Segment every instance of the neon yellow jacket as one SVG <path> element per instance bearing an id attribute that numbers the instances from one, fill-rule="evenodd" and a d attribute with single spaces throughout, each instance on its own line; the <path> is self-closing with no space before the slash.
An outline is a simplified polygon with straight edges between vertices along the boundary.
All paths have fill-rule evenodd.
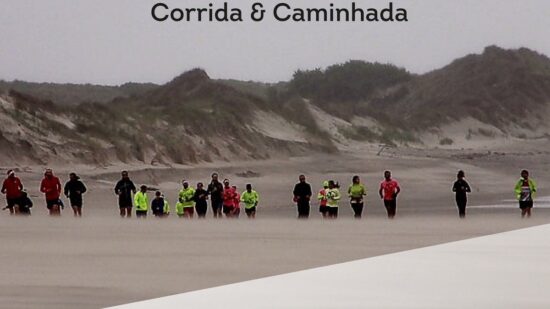
<path id="1" fill-rule="evenodd" d="M 258 206 L 257 205 L 259 201 L 259 195 L 256 191 L 252 190 L 251 192 L 245 191 L 241 194 L 241 203 L 242 201 L 245 205 L 245 209 L 250 209 L 256 206 Z"/>
<path id="2" fill-rule="evenodd" d="M 183 215 L 184 211 L 184 208 L 187 208 L 194 207 L 195 203 L 193 197 L 194 199 L 195 190 L 190 187 L 186 189 L 182 189 L 179 193 L 179 201 L 176 205 L 176 210 L 178 215 Z"/>
<path id="3" fill-rule="evenodd" d="M 163 211 L 165 215 L 171 214 L 170 213 L 170 206 L 168 201 L 166 200 L 168 199 L 164 199 L 164 209 Z"/>
<path id="4" fill-rule="evenodd" d="M 519 200 L 521 200 L 522 191 L 523 181 L 524 181 L 523 178 L 520 178 L 516 184 L 515 189 L 516 198 Z M 534 199 L 537 191 L 537 185 L 535 181 L 533 179 L 529 178 L 528 180 L 530 189 L 531 191 L 531 195 L 532 199 Z"/>
<path id="5" fill-rule="evenodd" d="M 136 208 L 137 211 L 148 211 L 148 204 L 149 206 L 148 198 L 147 194 L 140 191 L 136 193 L 134 197 L 134 201 Z"/>
<path id="6" fill-rule="evenodd" d="M 357 199 L 362 199 L 364 195 L 365 196 L 367 195 L 367 191 L 364 185 L 362 184 L 353 184 L 349 187 L 348 191 L 348 195 L 350 198 Z"/>
<path id="7" fill-rule="evenodd" d="M 327 189 L 327 206 L 330 207 L 338 207 L 338 203 L 341 198 L 341 196 L 339 190 L 336 188 L 332 188 L 334 189 Z"/>

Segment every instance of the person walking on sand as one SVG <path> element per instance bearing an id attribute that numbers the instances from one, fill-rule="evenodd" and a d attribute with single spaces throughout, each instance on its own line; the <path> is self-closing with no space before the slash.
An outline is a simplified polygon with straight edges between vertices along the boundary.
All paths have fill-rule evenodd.
<path id="1" fill-rule="evenodd" d="M 83 197 L 82 199 L 83 194 L 88 190 L 82 181 L 81 181 L 79 176 L 75 173 L 69 173 L 69 181 L 65 185 L 64 190 L 64 194 L 69 200 L 74 213 L 74 217 L 82 217 Z"/>
<path id="2" fill-rule="evenodd" d="M 155 217 L 160 218 L 164 217 L 165 213 L 165 200 L 160 191 L 156 191 L 155 193 L 155 197 L 151 203 L 151 208 L 152 212 Z"/>
<path id="3" fill-rule="evenodd" d="M 251 219 L 255 219 L 256 215 L 256 213 L 259 201 L 259 195 L 256 191 L 252 189 L 252 185 L 247 183 L 246 187 L 246 191 L 244 191 L 241 195 L 241 200 L 245 205 L 245 212 L 248 218 Z"/>
<path id="4" fill-rule="evenodd" d="M 323 218 L 327 218 L 328 213 L 327 198 L 327 191 L 329 187 L 329 182 L 324 180 L 323 184 L 323 188 L 319 191 L 317 198 L 319 201 L 319 212 L 321 213 Z"/>
<path id="5" fill-rule="evenodd" d="M 136 194 L 137 189 L 132 180 L 130 180 L 128 171 L 123 171 L 121 174 L 122 178 L 117 183 L 114 189 L 115 193 L 118 197 L 119 208 L 120 210 L 120 215 L 122 218 L 126 217 L 130 219 L 132 215 L 131 211 L 133 206 L 132 199 L 132 193 Z"/>
<path id="6" fill-rule="evenodd" d="M 384 203 L 387 213 L 389 219 L 394 219 L 396 214 L 397 204 L 397 197 L 401 190 L 399 184 L 396 180 L 392 179 L 392 175 L 390 171 L 385 171 L 384 176 L 385 179 L 381 182 L 379 192 L 381 199 L 383 199 Z"/>
<path id="7" fill-rule="evenodd" d="M 348 195 L 350 199 L 351 208 L 354 212 L 354 218 L 361 219 L 364 208 L 364 203 L 363 198 L 367 195 L 367 191 L 365 187 L 361 182 L 360 177 L 356 175 L 352 179 L 352 183 L 348 189 Z"/>
<path id="8" fill-rule="evenodd" d="M 526 218 L 524 217 L 530 218 L 532 214 L 532 209 L 534 205 L 534 199 L 537 192 L 537 185 L 535 181 L 529 176 L 529 172 L 526 170 L 521 171 L 521 177 L 516 184 L 515 189 L 515 193 L 517 198 L 519 202 L 519 207 L 521 210 L 521 218 Z"/>
<path id="9" fill-rule="evenodd" d="M 19 214 L 23 216 L 30 216 L 31 214 L 31 208 L 33 207 L 33 203 L 31 199 L 29 197 L 27 192 L 23 190 L 21 198 L 19 200 Z"/>
<path id="10" fill-rule="evenodd" d="M 457 175 L 457 179 L 453 186 L 453 191 L 457 195 L 455 196 L 460 218 L 464 219 L 466 215 L 467 197 L 467 193 L 471 193 L 471 189 L 468 183 L 465 179 L 465 171 L 460 170 Z"/>
<path id="11" fill-rule="evenodd" d="M 296 184 L 293 191 L 293 197 L 294 195 L 293 201 L 297 204 L 298 216 L 299 219 L 308 219 L 310 212 L 310 201 L 312 194 L 312 190 L 310 184 L 307 183 L 305 175 L 299 175 L 299 183 Z"/>
<path id="12" fill-rule="evenodd" d="M 136 193 L 134 197 L 134 201 L 136 208 L 136 217 L 139 218 L 146 218 L 149 206 L 149 200 L 147 194 L 147 186 L 143 185 L 140 187 L 140 191 Z"/>
<path id="13" fill-rule="evenodd" d="M 328 218 L 331 219 L 336 219 L 338 216 L 339 202 L 341 198 L 341 195 L 339 189 L 339 184 L 334 181 L 335 180 L 330 180 L 329 183 L 329 187 L 327 191 L 327 196 Z"/>
<path id="14" fill-rule="evenodd" d="M 19 213 L 20 200 L 23 194 L 23 185 L 20 179 L 15 175 L 15 171 L 10 169 L 7 173 L 7 178 L 3 182 L 1 192 L 3 195 L 4 193 L 6 197 L 7 205 L 6 209 L 9 209 L 11 215 Z"/>
<path id="15" fill-rule="evenodd" d="M 223 198 L 223 194 L 224 188 L 222 184 L 218 180 L 219 175 L 217 173 L 213 173 L 211 177 L 212 178 L 211 182 L 208 186 L 207 191 L 210 196 L 213 213 L 214 218 L 222 218 Z"/>
<path id="16" fill-rule="evenodd" d="M 185 218 L 192 219 L 194 215 L 194 211 L 195 203 L 194 205 L 195 190 L 191 187 L 189 185 L 188 181 L 184 180 L 182 182 L 182 188 L 179 193 L 178 199 L 178 203 L 176 206 L 177 215 L 181 218 Z"/>
<path id="17" fill-rule="evenodd" d="M 232 186 L 233 189 L 235 193 L 234 203 L 234 207 L 232 213 L 231 213 L 233 218 L 238 219 L 240 215 L 240 208 L 241 196 L 238 190 L 237 186 Z"/>
<path id="18" fill-rule="evenodd" d="M 50 216 L 61 216 L 61 209 L 63 206 L 62 202 L 60 198 L 62 190 L 62 186 L 59 178 L 54 175 L 52 169 L 46 169 L 43 180 L 41 182 L 40 188 L 40 192 L 45 194 L 47 208 L 48 208 Z"/>
<path id="19" fill-rule="evenodd" d="M 236 197 L 236 191 L 230 185 L 230 183 L 228 179 L 226 179 L 222 182 L 224 183 L 223 200 L 223 213 L 225 214 L 226 218 L 232 218 L 235 205 L 234 205 Z"/>
<path id="20" fill-rule="evenodd" d="M 199 182 L 197 185 L 193 199 L 195 203 L 195 209 L 199 219 L 202 219 L 206 217 L 207 211 L 207 207 L 208 193 L 204 188 L 203 182 Z"/>

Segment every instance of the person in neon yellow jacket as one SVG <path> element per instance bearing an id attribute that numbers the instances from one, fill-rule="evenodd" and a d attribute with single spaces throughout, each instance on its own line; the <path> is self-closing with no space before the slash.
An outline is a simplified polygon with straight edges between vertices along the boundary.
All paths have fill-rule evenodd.
<path id="1" fill-rule="evenodd" d="M 245 210 L 246 214 L 249 219 L 254 219 L 256 215 L 256 212 L 259 201 L 259 194 L 255 191 L 252 189 L 252 185 L 247 183 L 246 187 L 246 191 L 244 191 L 241 195 L 241 200 L 245 205 Z"/>
<path id="2" fill-rule="evenodd" d="M 164 216 L 169 216 L 170 214 L 170 206 L 168 201 L 163 195 L 164 203 Z"/>
<path id="3" fill-rule="evenodd" d="M 534 199 L 537 192 L 537 185 L 535 181 L 529 177 L 529 173 L 526 169 L 521 172 L 521 177 L 516 184 L 515 189 L 515 193 L 517 198 L 519 202 L 519 207 L 521 210 L 521 214 L 522 218 L 531 217 L 532 209 L 534 205 Z"/>
<path id="4" fill-rule="evenodd" d="M 136 209 L 136 216 L 139 218 L 145 218 L 147 215 L 149 205 L 147 193 L 147 186 L 143 185 L 140 187 L 140 191 L 136 193 L 134 197 L 134 201 Z"/>
<path id="5" fill-rule="evenodd" d="M 191 187 L 190 187 L 188 182 L 185 179 L 182 183 L 183 187 L 179 194 L 178 202 L 176 205 L 176 209 L 177 215 L 181 218 L 193 218 L 194 214 L 194 208 L 195 204 L 194 200 L 195 190 Z"/>
<path id="6" fill-rule="evenodd" d="M 341 199 L 341 195 L 339 189 L 339 184 L 332 180 L 330 180 L 329 183 L 329 187 L 326 193 L 327 198 L 328 216 L 329 219 L 335 219 L 338 217 L 339 201 Z"/>

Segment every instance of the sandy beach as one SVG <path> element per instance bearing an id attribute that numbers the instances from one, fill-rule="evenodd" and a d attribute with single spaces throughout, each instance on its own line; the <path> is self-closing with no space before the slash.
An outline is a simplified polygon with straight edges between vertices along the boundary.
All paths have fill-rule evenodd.
<path id="1" fill-rule="evenodd" d="M 426 153 L 398 149 L 383 156 L 350 153 L 339 156 L 319 156 L 267 161 L 232 163 L 215 163 L 191 167 L 150 167 L 140 170 L 140 166 L 81 167 L 80 173 L 90 190 L 85 199 L 84 218 L 74 219 L 70 210 L 66 209 L 61 218 L 48 218 L 41 198 L 34 198 L 36 205 L 31 218 L 14 218 L 4 213 L 1 218 L 0 235 L 3 246 L 0 262 L 1 290 L 0 307 L 19 308 L 94 308 L 116 305 L 211 287 L 417 248 L 548 223 L 550 219 L 547 201 L 544 197 L 531 220 L 521 220 L 518 209 L 514 206 L 512 189 L 520 168 L 526 166 L 536 171 L 534 175 L 541 185 L 540 192 L 545 189 L 547 154 L 534 154 L 527 156 L 477 155 L 475 160 L 460 158 L 472 155 L 466 150 L 458 157 L 456 151 L 439 150 Z M 112 188 L 122 168 L 129 168 L 136 184 L 146 184 L 161 189 L 173 204 L 181 179 L 207 182 L 211 172 L 216 171 L 242 188 L 249 182 L 261 193 L 261 204 L 257 220 L 213 220 L 210 212 L 207 220 L 182 220 L 173 216 L 163 219 L 149 218 L 145 221 L 120 219 Z M 291 189 L 300 173 L 305 173 L 315 190 L 324 179 L 331 178 L 340 181 L 345 192 L 352 175 L 359 174 L 369 189 L 366 218 L 359 221 L 353 220 L 349 204 L 344 199 L 340 207 L 340 218 L 336 221 L 323 221 L 318 214 L 314 203 L 311 219 L 306 222 L 295 220 L 296 213 L 291 201 Z M 385 220 L 385 211 L 376 193 L 382 173 L 386 168 L 392 170 L 404 190 L 399 200 L 398 217 L 393 221 Z M 473 188 L 467 220 L 459 220 L 450 188 L 457 169 L 464 169 Z M 27 167 L 19 173 L 32 195 L 37 196 L 40 167 Z M 70 170 L 59 167 L 55 169 L 62 178 Z M 243 177 L 246 171 L 252 171 L 254 177 Z"/>

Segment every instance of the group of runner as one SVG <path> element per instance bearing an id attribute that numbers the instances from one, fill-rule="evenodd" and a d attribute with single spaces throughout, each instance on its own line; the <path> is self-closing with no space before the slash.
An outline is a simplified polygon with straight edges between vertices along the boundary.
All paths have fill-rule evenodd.
<path id="1" fill-rule="evenodd" d="M 182 187 L 178 195 L 178 200 L 175 206 L 176 216 L 183 218 L 193 218 L 196 213 L 199 218 L 205 218 L 208 210 L 208 200 L 210 199 L 214 218 L 239 218 L 241 210 L 241 203 L 243 203 L 245 208 L 245 212 L 248 218 L 254 219 L 259 202 L 259 194 L 252 188 L 252 184 L 247 184 L 245 192 L 239 193 L 236 186 L 231 186 L 230 181 L 226 179 L 220 182 L 218 173 L 213 173 L 211 177 L 211 181 L 205 189 L 203 182 L 197 183 L 196 188 L 192 188 L 187 180 L 182 180 Z M 130 178 L 128 171 L 123 171 L 121 180 L 115 186 L 115 193 L 118 197 L 120 213 L 121 217 L 131 217 L 133 205 L 135 204 L 137 217 L 142 218 L 146 217 L 149 210 L 148 187 L 143 184 L 138 193 L 136 187 Z M 154 216 L 159 217 L 165 217 L 170 215 L 170 206 L 168 201 L 160 191 L 156 191 L 155 196 L 151 203 L 151 211 Z"/>
<path id="2" fill-rule="evenodd" d="M 183 180 L 175 208 L 176 216 L 183 218 L 193 218 L 196 213 L 199 218 L 206 218 L 209 200 L 214 218 L 239 218 L 243 202 L 247 218 L 255 219 L 260 197 L 249 183 L 243 192 L 239 193 L 236 186 L 231 186 L 229 180 L 225 179 L 220 183 L 218 173 L 213 173 L 209 184 L 205 187 L 202 182 L 197 183 L 196 188 L 191 187 L 187 180 Z M 123 171 L 114 189 L 117 196 L 121 217 L 132 218 L 132 210 L 135 204 L 135 213 L 138 218 L 146 218 L 150 210 L 155 217 L 165 217 L 171 215 L 171 208 L 163 193 L 157 190 L 150 203 L 148 193 L 150 188 L 145 185 L 140 186 L 139 191 L 129 176 L 128 171 Z M 61 196 L 62 192 L 69 200 L 75 217 L 82 217 L 83 195 L 88 190 L 76 173 L 69 173 L 69 181 L 62 187 L 60 180 L 51 169 L 46 169 L 39 190 L 44 194 L 47 208 L 51 216 L 59 216 L 64 206 Z M 7 205 L 3 210 L 9 210 L 11 214 L 30 215 L 33 203 L 14 170 L 8 170 L 6 178 L 3 182 L 1 191 L 6 197 Z M 323 186 L 318 193 L 319 211 L 324 219 L 334 219 L 338 217 L 339 206 L 342 196 L 339 183 L 333 180 L 324 181 Z M 529 175 L 528 170 L 523 170 L 514 190 L 521 210 L 522 218 L 531 216 L 535 196 L 537 192 L 537 184 Z M 383 180 L 380 184 L 378 193 L 385 207 L 389 219 L 396 218 L 397 198 L 401 191 L 401 187 L 390 171 L 385 171 Z M 309 219 L 313 192 L 310 184 L 306 182 L 306 176 L 301 174 L 293 192 L 293 200 L 296 204 L 299 219 Z M 346 194 L 356 219 L 362 218 L 365 206 L 364 201 L 367 191 L 359 176 L 354 176 Z M 473 191 L 465 178 L 465 171 L 458 171 L 452 190 L 455 194 L 459 217 L 466 218 L 467 195 Z"/>

